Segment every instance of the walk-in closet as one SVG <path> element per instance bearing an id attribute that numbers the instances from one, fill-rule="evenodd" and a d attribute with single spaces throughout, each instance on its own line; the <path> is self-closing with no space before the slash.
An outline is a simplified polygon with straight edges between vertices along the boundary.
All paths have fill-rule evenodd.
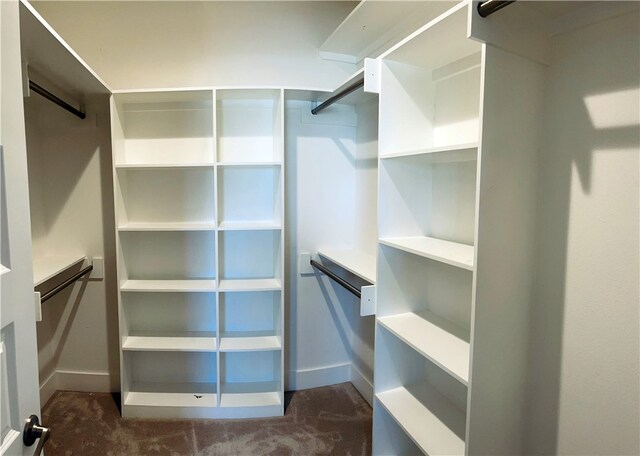
<path id="1" fill-rule="evenodd" d="M 0 211 L 0 328 L 0 456 L 53 455 L 428 455 L 637 455 L 640 451 L 640 5 L 635 1 L 285 1 L 76 2 L 9 0 L 0 2 Z"/>

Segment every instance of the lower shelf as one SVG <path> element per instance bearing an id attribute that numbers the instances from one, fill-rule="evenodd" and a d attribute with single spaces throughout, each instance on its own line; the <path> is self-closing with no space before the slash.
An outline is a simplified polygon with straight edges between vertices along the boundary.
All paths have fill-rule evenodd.
<path id="1" fill-rule="evenodd" d="M 220 351 L 224 352 L 239 351 L 270 351 L 282 349 L 281 338 L 274 335 L 259 335 L 259 333 L 251 333 L 247 336 L 243 336 L 239 331 L 238 333 L 223 333 L 220 342 Z"/>
<path id="2" fill-rule="evenodd" d="M 210 292 L 216 290 L 216 281 L 207 279 L 193 280 L 193 279 L 188 280 L 128 280 L 121 282 L 120 289 L 123 292 Z"/>
<path id="3" fill-rule="evenodd" d="M 130 391 L 125 395 L 124 404 L 128 406 L 171 407 L 217 407 L 217 398 L 216 385 L 207 383 L 142 383 L 140 384 L 134 384 Z"/>
<path id="4" fill-rule="evenodd" d="M 220 407 L 254 407 L 277 406 L 282 404 L 281 396 L 278 383 L 274 382 L 252 382 L 247 383 L 227 383 L 222 385 L 222 389 Z"/>
<path id="5" fill-rule="evenodd" d="M 125 351 L 162 351 L 215 352 L 217 343 L 216 335 L 212 332 L 171 332 L 140 331 L 131 334 L 123 340 L 122 349 Z"/>
<path id="6" fill-rule="evenodd" d="M 396 388 L 388 391 L 376 394 L 378 400 L 406 433 L 425 454 L 434 455 L 440 454 L 453 455 L 465 455 L 465 414 L 461 411 L 448 399 L 441 394 L 427 382 L 421 382 L 410 386 Z"/>

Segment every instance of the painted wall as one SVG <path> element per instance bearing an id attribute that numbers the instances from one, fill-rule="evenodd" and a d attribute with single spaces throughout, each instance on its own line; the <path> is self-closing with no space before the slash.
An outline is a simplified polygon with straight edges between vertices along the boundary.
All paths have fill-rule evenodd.
<path id="1" fill-rule="evenodd" d="M 640 18 L 637 12 L 579 29 L 557 37 L 553 46 L 553 60 L 547 74 L 545 146 L 540 155 L 539 180 L 537 298 L 532 308 L 528 449 L 532 454 L 638 454 L 640 421 L 639 348 L 639 257 L 640 79 L 638 63 L 640 59 Z"/>
<path id="2" fill-rule="evenodd" d="M 44 256 L 73 255 L 104 258 L 104 280 L 82 280 L 42 304 L 43 318 L 37 325 L 41 394 L 43 405 L 55 388 L 91 391 L 108 391 L 118 388 L 118 347 L 112 178 L 107 98 L 87 101 L 87 120 L 77 119 L 39 96 L 35 95 L 25 99 L 25 109 L 30 201 L 34 260 Z M 66 277 L 59 277 L 37 288 L 46 292 Z M 66 274 L 71 275 L 80 270 L 79 266 Z"/>
<path id="3" fill-rule="evenodd" d="M 226 86 L 258 85 L 331 89 L 355 71 L 353 65 L 320 60 L 318 48 L 357 3 L 348 1 L 256 2 L 215 1 L 193 2 L 176 1 L 76 2 L 56 2 L 35 2 L 34 6 L 112 89 L 146 88 L 213 85 Z"/>

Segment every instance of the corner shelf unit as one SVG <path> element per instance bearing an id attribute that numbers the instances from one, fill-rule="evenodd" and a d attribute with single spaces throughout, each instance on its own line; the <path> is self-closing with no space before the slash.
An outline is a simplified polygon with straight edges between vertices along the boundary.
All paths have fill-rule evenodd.
<path id="1" fill-rule="evenodd" d="M 481 70 L 481 44 L 467 39 L 466 30 L 468 10 L 466 4 L 458 4 L 381 56 L 379 187 L 378 291 L 375 360 L 374 454 L 465 454 L 467 403 L 470 381 L 472 306 L 472 287 L 474 276 L 475 238 Z"/>
<path id="2" fill-rule="evenodd" d="M 520 454 L 526 429 L 522 411 L 525 394 L 522 379 L 526 375 L 527 333 L 535 243 L 533 232 L 536 196 L 535 169 L 536 151 L 541 147 L 537 127 L 540 123 L 544 67 L 499 45 L 487 46 L 480 32 L 508 27 L 499 15 L 489 21 L 478 16 L 474 2 L 460 2 L 379 56 L 380 109 L 378 196 L 377 306 L 376 321 L 373 454 Z M 513 35 L 496 33 L 491 39 L 497 41 Z"/>
<path id="3" fill-rule="evenodd" d="M 169 418 L 244 418 L 282 415 L 284 410 L 283 355 L 284 206 L 283 97 L 282 90 L 260 89 L 209 90 L 198 89 L 114 93 L 111 103 L 114 174 L 121 361 L 122 412 L 125 417 Z"/>

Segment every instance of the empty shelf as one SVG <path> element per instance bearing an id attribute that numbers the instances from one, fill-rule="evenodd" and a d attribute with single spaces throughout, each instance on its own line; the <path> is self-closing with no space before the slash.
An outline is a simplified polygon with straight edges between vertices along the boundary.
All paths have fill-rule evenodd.
<path id="1" fill-rule="evenodd" d="M 275 382 L 259 382 L 253 383 L 250 382 L 246 383 L 227 383 L 222 385 L 222 390 L 220 407 L 250 407 L 273 406 L 281 405 L 281 397 L 278 390 L 280 386 Z"/>
<path id="2" fill-rule="evenodd" d="M 148 169 L 169 168 L 167 169 L 176 168 L 209 168 L 213 169 L 214 165 L 213 163 L 145 163 L 135 164 L 130 163 L 126 164 L 117 164 L 114 166 L 118 169 Z"/>
<path id="3" fill-rule="evenodd" d="M 74 266 L 81 264 L 86 258 L 85 256 L 49 256 L 34 260 L 33 265 L 34 287 L 39 285 Z"/>
<path id="4" fill-rule="evenodd" d="M 425 454 L 434 455 L 465 455 L 464 435 L 465 431 L 465 415 L 455 405 L 426 382 L 422 382 L 411 386 L 397 388 L 375 395 L 379 401 L 396 421 Z"/>
<path id="5" fill-rule="evenodd" d="M 278 350 L 282 348 L 280 337 L 272 335 L 253 335 L 249 333 L 245 336 L 240 335 L 243 333 L 228 333 L 223 335 L 220 340 L 220 351 L 226 352 L 237 351 L 265 351 Z"/>
<path id="6" fill-rule="evenodd" d="M 474 267 L 474 246 L 463 244 L 427 237 L 419 236 L 416 237 L 381 238 L 379 242 L 385 245 L 417 255 L 454 266 L 473 271 Z"/>
<path id="7" fill-rule="evenodd" d="M 282 228 L 282 224 L 280 222 L 266 221 L 237 222 L 236 222 L 227 221 L 219 223 L 218 229 L 222 231 L 247 230 L 278 230 Z"/>
<path id="8" fill-rule="evenodd" d="M 359 251 L 353 250 L 319 250 L 318 254 L 353 274 L 372 284 L 375 284 L 376 274 L 376 256 Z"/>
<path id="9" fill-rule="evenodd" d="M 158 231 L 210 231 L 215 230 L 215 224 L 207 222 L 131 222 L 119 226 L 118 231 L 139 231 L 143 232 Z"/>
<path id="10" fill-rule="evenodd" d="M 126 394 L 124 403 L 128 406 L 171 407 L 217 407 L 217 402 L 216 385 L 205 383 L 142 383 L 133 385 L 130 392 Z"/>
<path id="11" fill-rule="evenodd" d="M 381 155 L 380 159 L 406 158 L 411 157 L 411 158 L 420 159 L 422 163 L 435 163 L 448 162 L 471 161 L 477 160 L 477 155 L 478 143 L 469 143 L 463 144 L 445 146 L 414 150 L 397 152 Z"/>
<path id="12" fill-rule="evenodd" d="M 243 291 L 272 291 L 281 290 L 282 286 L 282 283 L 280 279 L 226 279 L 220 281 L 220 291 L 226 292 Z"/>
<path id="13" fill-rule="evenodd" d="M 218 166 L 236 167 L 247 166 L 247 167 L 258 166 L 262 167 L 281 166 L 283 162 L 275 161 L 247 161 L 245 162 L 241 161 L 237 161 L 233 162 L 229 161 L 230 162 L 218 162 Z"/>
<path id="14" fill-rule="evenodd" d="M 215 352 L 217 344 L 215 333 L 211 332 L 185 332 L 181 333 L 171 332 L 134 332 L 134 334 L 130 335 L 124 339 L 122 347 L 123 351 L 161 351 L 192 352 Z"/>
<path id="15" fill-rule="evenodd" d="M 464 330 L 430 312 L 426 311 L 418 313 L 407 313 L 379 318 L 379 323 L 414 349 L 449 373 L 464 384 L 468 385 L 470 348 L 468 337 Z"/>
<path id="16" fill-rule="evenodd" d="M 121 283 L 120 290 L 123 292 L 211 292 L 216 290 L 216 280 L 201 280 L 127 280 Z"/>

